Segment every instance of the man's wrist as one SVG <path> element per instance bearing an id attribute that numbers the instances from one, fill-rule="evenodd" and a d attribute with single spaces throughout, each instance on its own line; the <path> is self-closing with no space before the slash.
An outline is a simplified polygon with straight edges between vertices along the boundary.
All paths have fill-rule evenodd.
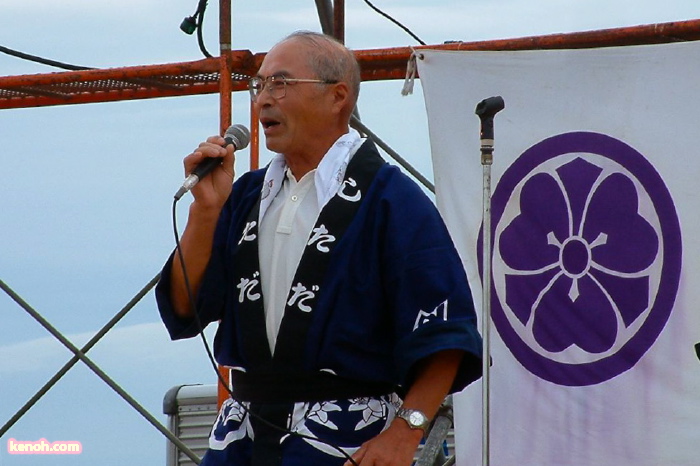
<path id="1" fill-rule="evenodd" d="M 420 431 L 426 435 L 431 421 L 421 410 L 406 408 L 402 406 L 397 411 L 396 416 L 403 421 L 413 430 Z"/>
<path id="2" fill-rule="evenodd" d="M 189 219 L 195 219 L 200 222 L 217 222 L 221 212 L 221 206 L 216 206 L 206 205 L 199 202 L 195 200 L 190 206 L 189 211 Z"/>

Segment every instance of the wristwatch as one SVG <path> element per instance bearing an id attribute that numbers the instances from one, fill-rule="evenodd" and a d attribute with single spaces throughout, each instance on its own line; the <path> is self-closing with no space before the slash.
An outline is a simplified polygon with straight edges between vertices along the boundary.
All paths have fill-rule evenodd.
<path id="1" fill-rule="evenodd" d="M 406 421 L 411 429 L 421 429 L 427 433 L 428 428 L 430 424 L 430 421 L 426 415 L 422 411 L 413 409 L 407 409 L 402 407 L 397 410 L 396 416 Z"/>

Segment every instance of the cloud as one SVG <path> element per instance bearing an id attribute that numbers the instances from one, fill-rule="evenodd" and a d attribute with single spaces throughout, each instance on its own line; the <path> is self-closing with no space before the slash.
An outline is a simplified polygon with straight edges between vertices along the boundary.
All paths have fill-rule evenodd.
<path id="1" fill-rule="evenodd" d="M 140 369 L 149 370 L 161 364 L 171 364 L 175 362 L 183 367 L 189 364 L 201 364 L 204 351 L 201 340 L 195 339 L 179 342 L 171 342 L 162 323 L 156 322 L 114 328 L 86 355 L 105 371 L 132 371 Z M 72 353 L 53 337 L 49 336 L 8 345 L 0 346 L 0 377 L 42 372 L 46 373 L 57 370 L 72 357 Z M 96 332 L 65 335 L 77 347 L 82 347 Z M 206 331 L 207 337 L 211 343 L 213 328 Z"/>

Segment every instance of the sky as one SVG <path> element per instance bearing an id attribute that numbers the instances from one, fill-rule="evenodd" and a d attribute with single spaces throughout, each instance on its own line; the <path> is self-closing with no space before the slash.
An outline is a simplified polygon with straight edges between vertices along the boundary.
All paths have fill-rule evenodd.
<path id="1" fill-rule="evenodd" d="M 182 159 L 202 140 L 218 131 L 218 98 L 214 95 L 42 108 L 0 110 L 0 157 L 5 173 L 0 179 L 2 210 L 0 217 L 0 278 L 78 346 L 86 342 L 156 274 L 174 247 L 170 210 L 173 195 L 183 180 Z M 119 2 L 97 2 L 90 0 L 0 0 L 4 20 L 0 35 L 0 46 L 77 65 L 104 68 L 197 60 L 202 57 L 195 38 L 179 31 L 181 19 L 194 13 L 197 0 L 123 0 Z M 81 363 L 77 365 L 0 439 L 0 466 L 165 464 L 165 439 Z M 374 4 L 400 20 L 429 45 L 453 40 L 474 41 L 590 30 L 700 18 L 698 0 L 435 0 L 374 0 Z M 171 386 L 216 381 L 200 340 L 170 342 L 159 316 L 151 292 L 87 355 L 163 423 L 162 398 Z M 72 355 L 5 294 L 0 292 L 0 426 L 8 420 Z M 428 177 L 432 176 L 425 110 L 419 82 L 412 96 L 401 97 L 401 80 L 363 84 L 359 105 L 362 121 Z M 301 29 L 321 31 L 313 0 L 242 2 L 233 0 L 232 48 L 263 52 L 288 33 Z M 361 49 L 417 45 L 411 37 L 358 0 L 346 0 L 346 43 L 350 48 Z M 8 455 L 6 444 L 11 437 L 17 440 L 81 441 L 84 453 L 76 456 Z M 56 72 L 61 70 L 0 54 L 0 76 Z M 218 55 L 218 2 L 211 1 L 205 17 L 204 38 L 210 53 Z M 234 95 L 234 122 L 248 122 L 248 94 Z M 236 167 L 238 175 L 248 170 L 248 150 L 239 152 Z M 189 195 L 177 207 L 180 228 L 186 220 Z M 477 148 L 465 148 L 478 164 Z M 212 340 L 213 327 L 205 332 Z M 263 151 L 263 163 L 271 156 Z"/>

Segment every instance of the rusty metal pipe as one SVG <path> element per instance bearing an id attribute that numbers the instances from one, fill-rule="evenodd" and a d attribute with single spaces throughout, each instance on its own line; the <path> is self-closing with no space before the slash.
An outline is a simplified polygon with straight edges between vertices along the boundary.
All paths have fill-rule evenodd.
<path id="1" fill-rule="evenodd" d="M 13 108 L 139 99 L 183 95 L 193 95 L 220 92 L 217 79 L 221 68 L 220 59 L 212 58 L 191 62 L 98 70 L 76 71 L 31 75 L 0 77 L 0 108 Z M 418 50 L 425 48 L 440 50 L 503 50 L 570 49 L 664 43 L 678 41 L 700 40 L 700 19 L 666 23 L 593 31 L 477 42 L 466 42 L 414 47 Z M 398 48 L 361 50 L 355 52 L 361 67 L 363 81 L 395 79 L 404 79 L 406 64 L 412 52 L 407 46 Z M 253 54 L 246 50 L 227 52 L 231 60 L 228 68 L 245 75 L 255 75 L 265 54 Z M 161 79 L 168 84 L 168 88 L 144 87 L 134 83 L 134 88 L 122 89 L 124 82 L 134 78 Z M 230 88 L 234 91 L 246 90 L 246 83 L 235 80 Z M 65 97 L 39 96 L 37 91 L 66 93 Z M 111 88 L 109 80 L 120 81 L 120 88 Z M 21 88 L 31 88 L 33 92 L 22 93 Z M 65 88 L 58 89 L 50 87 L 64 84 Z M 180 89 L 171 89 L 174 83 Z"/>

